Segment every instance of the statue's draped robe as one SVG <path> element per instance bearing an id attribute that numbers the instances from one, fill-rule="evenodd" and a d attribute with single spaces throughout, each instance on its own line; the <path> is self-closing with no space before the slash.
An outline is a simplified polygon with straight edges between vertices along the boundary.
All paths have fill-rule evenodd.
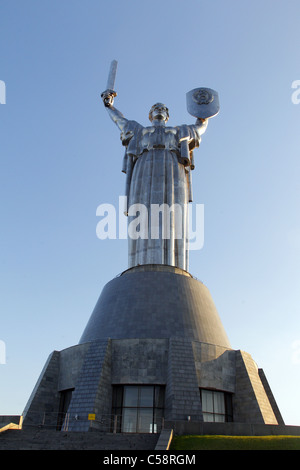
<path id="1" fill-rule="evenodd" d="M 123 119 L 121 139 L 126 148 L 123 166 L 123 170 L 126 174 L 126 187 L 128 222 L 128 261 L 129 267 L 146 264 L 161 264 L 175 266 L 188 271 L 188 204 L 191 199 L 190 176 L 190 167 L 187 161 L 182 159 L 180 148 L 180 139 L 187 138 L 190 152 L 200 144 L 201 136 L 207 126 L 189 126 L 167 127 L 158 124 L 150 127 L 144 127 L 134 121 L 128 121 Z M 118 124 L 116 118 L 112 119 Z"/>

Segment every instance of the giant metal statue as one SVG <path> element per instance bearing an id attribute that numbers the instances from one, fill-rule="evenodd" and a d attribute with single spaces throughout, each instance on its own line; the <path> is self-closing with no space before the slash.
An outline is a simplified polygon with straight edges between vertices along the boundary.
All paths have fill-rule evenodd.
<path id="1" fill-rule="evenodd" d="M 136 226 L 138 221 L 139 231 L 129 231 L 128 242 L 128 255 L 129 267 L 147 264 L 161 264 L 175 266 L 188 271 L 188 203 L 192 201 L 192 189 L 191 172 L 194 168 L 193 150 L 199 146 L 201 138 L 207 127 L 209 117 L 216 115 L 219 111 L 218 93 L 208 88 L 197 88 L 187 93 L 187 108 L 189 113 L 197 118 L 195 125 L 182 125 L 174 127 L 166 126 L 169 116 L 168 108 L 163 103 L 158 103 L 152 106 L 149 114 L 150 126 L 145 127 L 135 121 L 126 119 L 121 112 L 113 106 L 116 93 L 114 89 L 117 61 L 112 61 L 106 89 L 101 96 L 111 118 L 121 131 L 121 140 L 126 149 L 123 164 L 123 171 L 126 175 L 126 215 L 128 215 L 128 227 Z"/>

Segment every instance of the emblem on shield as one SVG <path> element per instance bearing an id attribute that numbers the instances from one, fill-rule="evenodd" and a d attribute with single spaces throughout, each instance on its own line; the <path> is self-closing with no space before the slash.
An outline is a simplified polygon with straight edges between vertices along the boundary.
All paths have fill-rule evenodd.
<path id="1" fill-rule="evenodd" d="M 197 88 L 192 90 L 186 94 L 187 105 L 187 109 L 190 114 L 195 117 L 204 119 L 212 117 L 218 114 L 220 108 L 219 103 L 219 99 L 218 94 L 216 91 L 209 88 Z"/>

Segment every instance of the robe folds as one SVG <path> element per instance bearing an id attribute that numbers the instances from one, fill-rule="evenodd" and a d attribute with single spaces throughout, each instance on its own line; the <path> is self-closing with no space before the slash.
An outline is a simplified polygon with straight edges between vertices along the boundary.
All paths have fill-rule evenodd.
<path id="1" fill-rule="evenodd" d="M 192 199 L 191 174 L 193 167 L 193 150 L 201 143 L 201 136 L 206 129 L 206 125 L 202 123 L 194 125 L 185 125 L 174 127 L 167 127 L 164 122 L 153 121 L 151 126 L 145 127 L 135 121 L 127 120 L 117 109 L 109 108 L 110 115 L 121 131 L 121 140 L 126 149 L 122 170 L 126 175 L 126 188 L 125 192 L 127 199 L 126 215 L 128 215 L 128 268 L 146 264 L 158 264 L 175 266 L 188 271 L 188 206 Z M 187 146 L 184 153 L 183 145 Z"/>

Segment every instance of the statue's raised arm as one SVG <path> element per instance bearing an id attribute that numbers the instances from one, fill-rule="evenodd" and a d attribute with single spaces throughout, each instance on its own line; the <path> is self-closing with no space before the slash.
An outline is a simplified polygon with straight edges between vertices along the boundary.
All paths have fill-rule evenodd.
<path id="1" fill-rule="evenodd" d="M 119 110 L 118 110 L 113 106 L 116 93 L 110 89 L 106 89 L 101 95 L 104 105 L 106 108 L 110 117 L 117 126 L 123 132 L 126 125 L 128 121 Z"/>
<path id="2" fill-rule="evenodd" d="M 105 91 L 101 95 L 105 107 L 106 107 L 111 118 L 123 133 L 126 125 L 128 121 L 121 112 L 116 109 L 113 105 L 114 103 L 114 99 L 117 95 L 115 89 L 115 84 L 116 74 L 118 62 L 114 59 L 111 63 L 107 81 L 107 86 Z"/>

